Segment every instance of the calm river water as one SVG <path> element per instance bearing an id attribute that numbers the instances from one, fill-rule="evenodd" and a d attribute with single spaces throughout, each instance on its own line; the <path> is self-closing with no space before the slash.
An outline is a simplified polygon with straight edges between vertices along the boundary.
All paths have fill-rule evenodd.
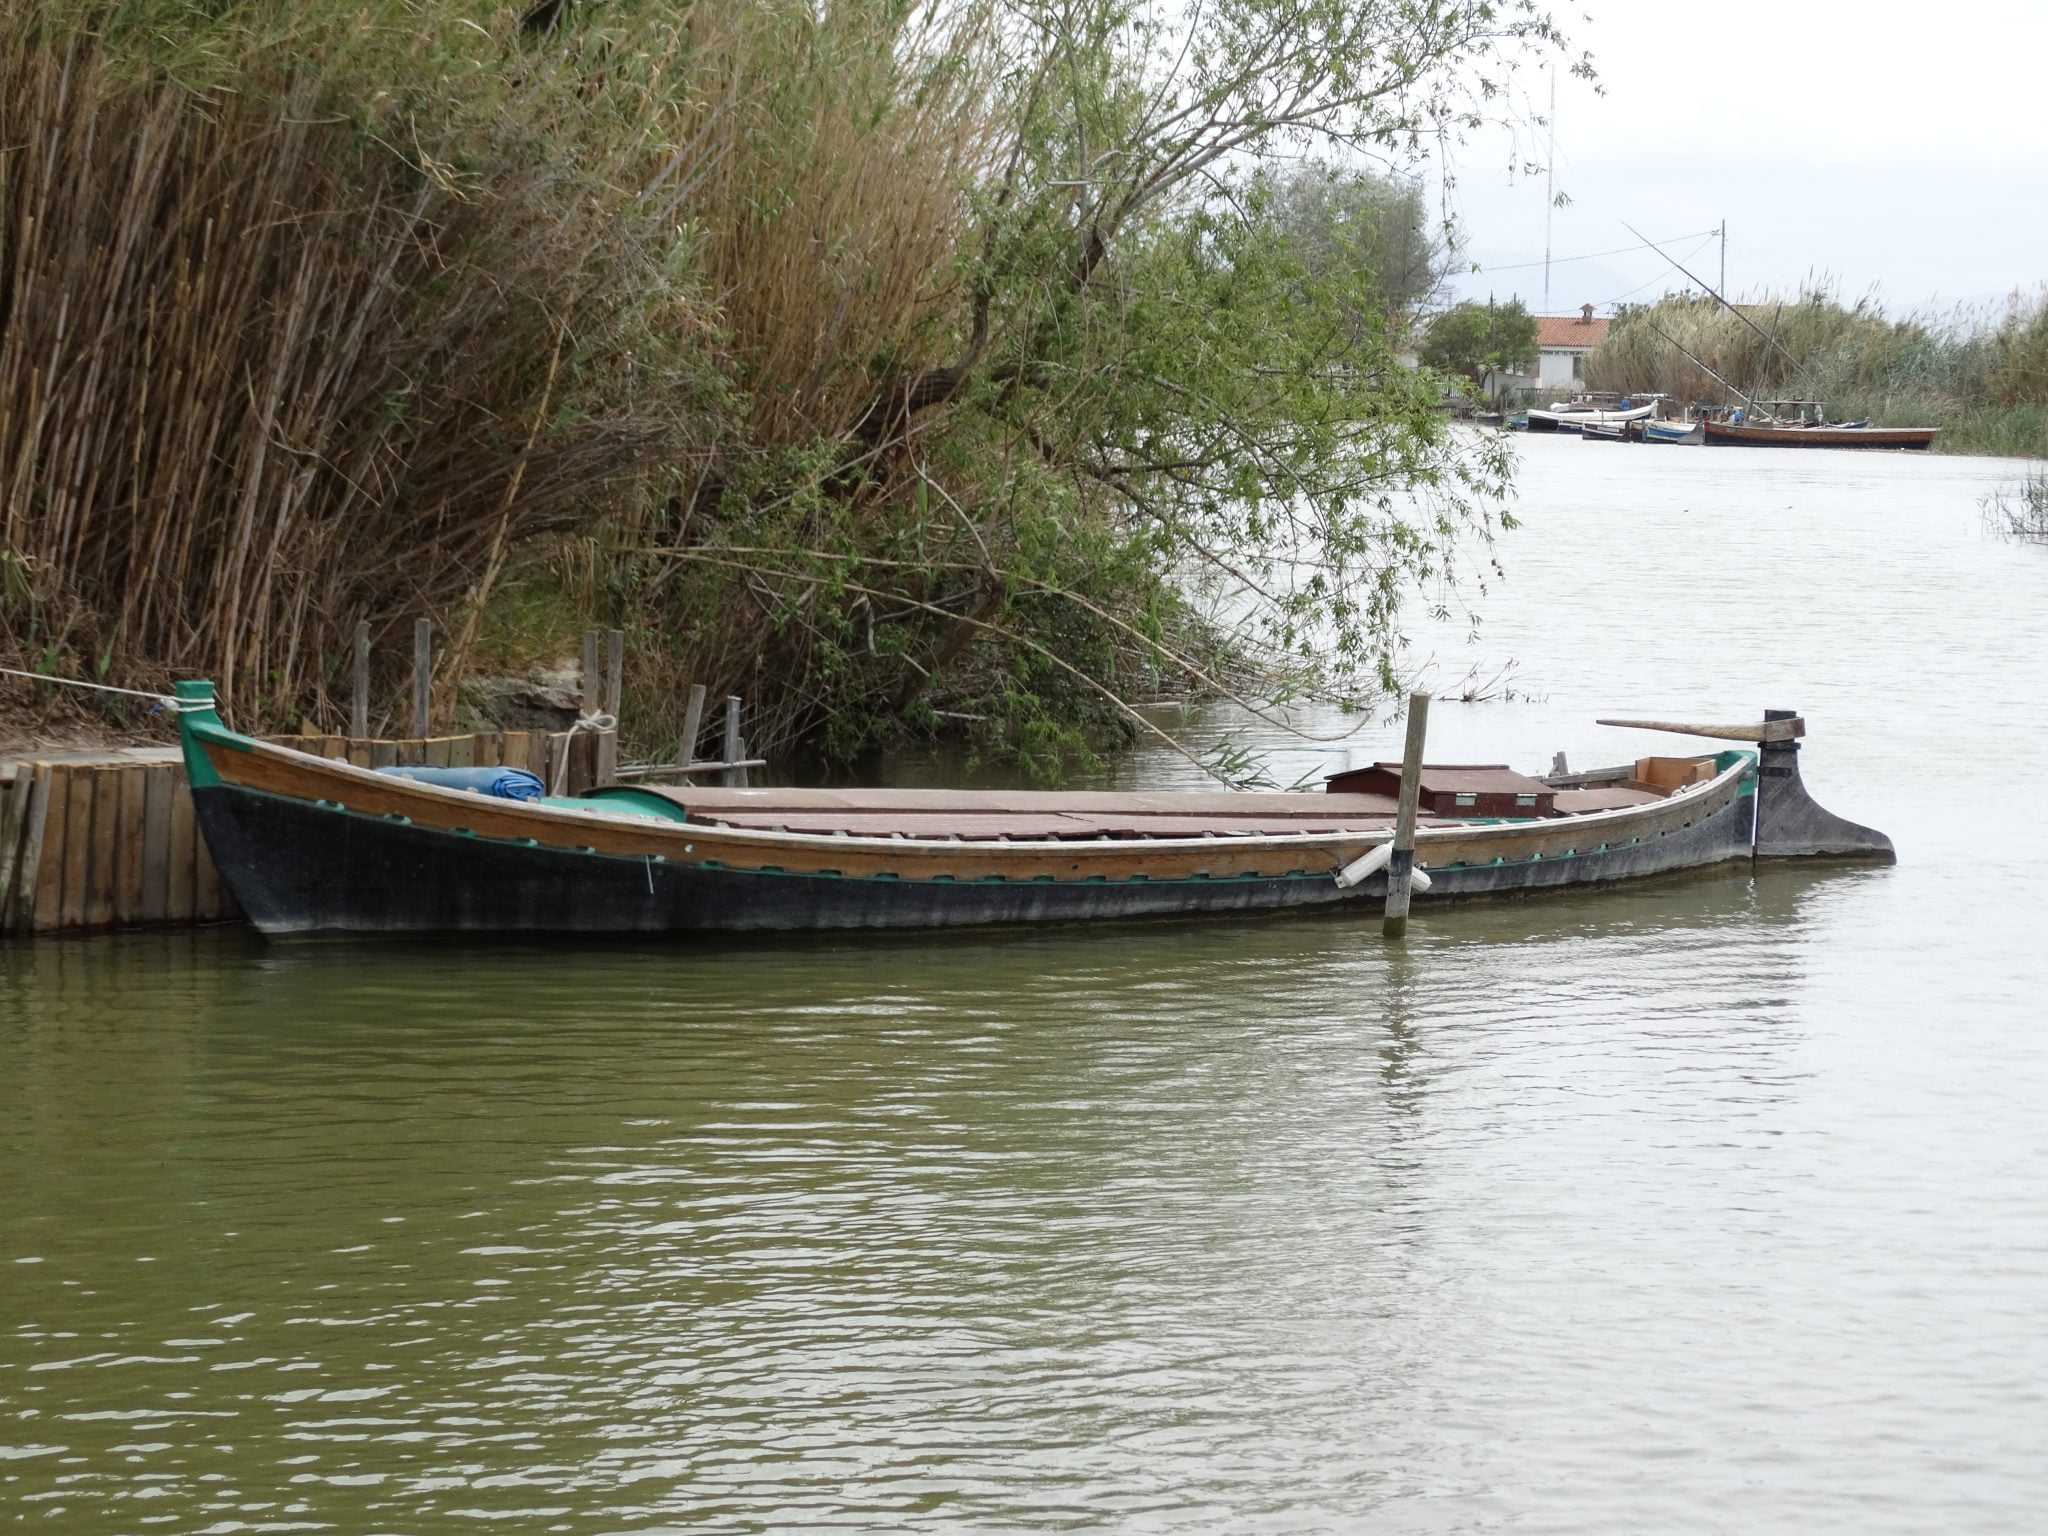
<path id="1" fill-rule="evenodd" d="M 280 947 L 225 933 L 42 944 L 0 952 L 0 1517 L 60 1532 L 816 1530 L 2034 1532 L 2048 1516 L 2048 870 L 2048 550 L 1987 539 L 1975 499 L 2017 469 L 1997 461 L 1611 446 L 1528 440 L 1521 516 L 1477 646 L 1440 645 L 1444 677 L 1505 665 L 1532 699 L 1437 707 L 1432 756 L 1592 766 L 1676 742 L 1595 727 L 1596 713 L 1807 711 L 1807 780 L 1825 805 L 1894 835 L 1898 868 L 1710 875 L 1612 893 L 1420 914 L 1404 950 L 1340 919 L 908 940 L 651 948 Z M 1330 751 L 1273 744 L 1283 771 L 1399 753 L 1393 724 Z M 1141 753 L 1124 781 L 1175 782 L 1174 761 Z"/>

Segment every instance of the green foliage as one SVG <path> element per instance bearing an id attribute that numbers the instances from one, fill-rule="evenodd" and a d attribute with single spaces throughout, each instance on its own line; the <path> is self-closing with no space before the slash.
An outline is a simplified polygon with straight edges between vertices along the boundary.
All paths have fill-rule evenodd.
<path id="1" fill-rule="evenodd" d="M 1537 361 L 1537 322 L 1517 299 L 1504 304 L 1464 302 L 1440 313 L 1432 319 L 1419 357 L 1425 365 L 1480 383 L 1487 371 L 1530 371 Z"/>
<path id="2" fill-rule="evenodd" d="M 1339 169 L 1311 161 L 1282 172 L 1259 172 L 1256 182 L 1269 203 L 1273 228 L 1292 245 L 1301 264 L 1318 274 L 1345 267 L 1363 277 L 1372 304 L 1362 313 L 1403 332 L 1409 317 L 1437 290 L 1446 270 L 1450 244 L 1448 231 L 1432 231 L 1419 184 L 1415 180 Z"/>
<path id="3" fill-rule="evenodd" d="M 396 632 L 417 612 L 507 663 L 583 621 L 621 624 L 633 636 L 632 692 L 661 720 L 686 679 L 748 696 L 752 746 L 850 755 L 888 730 L 972 728 L 1049 776 L 1146 724 L 1128 701 L 1165 684 L 1264 694 L 1316 687 L 1355 695 L 1389 679 L 1405 601 L 1449 605 L 1481 563 L 1508 482 L 1503 450 L 1455 437 L 1434 409 L 1444 381 L 1397 363 L 1408 316 L 1433 287 L 1442 256 L 1412 185 L 1325 166 L 1406 159 L 1478 122 L 1556 33 L 1534 0 L 1240 0 L 1163 12 L 1115 0 L 973 0 L 817 8 L 738 0 L 571 3 L 546 35 L 521 30 L 516 7 L 463 1 L 3 0 L 21 79 L 89 49 L 103 132 L 52 139 L 23 107 L 7 142 L 60 145 L 51 176 L 99 207 L 139 142 L 205 144 L 218 185 L 213 228 L 275 232 L 240 309 L 153 278 L 132 292 L 180 295 L 178 323 L 219 343 L 177 410 L 229 423 L 225 449 L 205 454 L 170 416 L 150 465 L 178 496 L 115 498 L 116 513 L 168 506 L 189 523 L 151 544 L 146 519 L 67 512 L 60 538 L 32 548 L 15 515 L 4 554 L 34 576 L 33 612 L 75 627 L 74 648 L 127 677 L 171 665 L 240 669 L 249 708 L 318 715 L 359 613 Z M 351 356 L 274 452 L 259 406 L 277 347 L 316 374 L 335 328 L 308 299 L 380 304 L 375 348 Z M 128 416 L 84 410 L 48 421 L 50 462 L 128 462 L 77 434 L 123 435 Z M 108 320 L 104 377 L 141 378 L 140 321 Z M 214 463 L 243 466 L 239 521 L 202 518 Z M 175 582 L 134 579 L 165 548 L 179 551 Z M 566 626 L 531 611 L 540 591 L 577 610 Z M 10 209 L 27 156 L 0 166 Z M 74 312 L 113 313 L 80 286 Z"/>

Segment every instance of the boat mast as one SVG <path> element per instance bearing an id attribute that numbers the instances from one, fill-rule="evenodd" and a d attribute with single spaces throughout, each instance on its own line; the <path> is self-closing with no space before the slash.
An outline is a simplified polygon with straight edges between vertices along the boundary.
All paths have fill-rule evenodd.
<path id="1" fill-rule="evenodd" d="M 1766 333 L 1738 308 L 1728 301 L 1719 290 L 1709 285 L 1653 242 L 1649 241 L 1624 220 L 1625 227 L 1648 247 L 1667 260 L 1671 266 L 1696 283 L 1716 301 L 1765 341 L 1767 350 L 1784 351 L 1777 344 L 1774 337 Z M 1788 353 L 1784 353 L 1788 362 L 1798 367 L 1798 362 Z"/>

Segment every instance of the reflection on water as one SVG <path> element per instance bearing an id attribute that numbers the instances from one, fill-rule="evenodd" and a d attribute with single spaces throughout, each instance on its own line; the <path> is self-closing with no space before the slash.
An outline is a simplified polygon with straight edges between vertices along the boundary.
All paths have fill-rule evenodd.
<path id="1" fill-rule="evenodd" d="M 1980 834 L 1970 814 L 2041 754 L 2042 725 L 1945 708 L 1959 668 L 1990 698 L 2039 682 L 2042 564 L 1976 537 L 1968 465 L 1929 460 L 1807 520 L 1861 529 L 1739 601 L 1720 559 L 1768 573 L 1803 558 L 1782 514 L 1811 465 L 1737 479 L 1715 456 L 1540 444 L 1512 573 L 1606 559 L 1609 579 L 1557 626 L 1515 587 L 1485 639 L 1570 682 L 1547 704 L 1446 712 L 1439 739 L 1503 740 L 1517 762 L 1624 755 L 1585 722 L 1607 709 L 1680 701 L 1706 634 L 1738 673 L 1706 707 L 1806 706 L 1816 722 L 1808 773 L 1825 802 L 1899 836 L 1899 869 L 1706 874 L 1613 891 L 1427 912 L 1399 951 L 1343 918 L 784 944 L 278 947 L 225 933 L 47 943 L 0 959 L 0 1498 L 27 1526 L 63 1530 L 761 1529 L 2030 1530 L 2043 1497 L 2048 1056 L 2038 1025 L 2041 833 Z M 1768 660 L 1752 640 L 1803 584 L 1826 621 Z M 1722 550 L 1674 584 L 1631 553 L 1665 540 Z M 1951 586 L 1948 608 L 1886 582 L 1908 566 Z M 1682 500 L 1645 476 L 1706 475 Z M 1613 466 L 1591 487 L 1564 448 Z"/>

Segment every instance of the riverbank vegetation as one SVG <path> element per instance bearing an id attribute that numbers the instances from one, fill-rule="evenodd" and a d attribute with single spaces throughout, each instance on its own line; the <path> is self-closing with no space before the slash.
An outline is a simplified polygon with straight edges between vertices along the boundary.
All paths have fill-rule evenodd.
<path id="1" fill-rule="evenodd" d="M 2016 484 L 1987 494 L 1980 503 L 1986 526 L 2000 538 L 2030 541 L 2048 541 L 2048 474 L 2037 473 L 2028 476 Z"/>
<path id="2" fill-rule="evenodd" d="M 1822 289 L 1787 300 L 1744 305 L 1739 316 L 1706 296 L 1681 296 L 1623 309 L 1585 367 L 1588 387 L 1631 394 L 1658 391 L 1679 399 L 1741 404 L 1741 398 L 1821 398 L 1834 419 L 1870 418 L 1875 424 L 1941 427 L 1936 446 L 1943 451 L 2048 457 L 2048 294 L 2015 299 L 1997 315 L 1961 315 L 1942 325 L 1919 319 L 1892 319 L 1871 303 L 1846 304 Z"/>
<path id="3" fill-rule="evenodd" d="M 686 678 L 749 697 L 754 747 L 853 753 L 880 732 L 962 719 L 1049 772 L 1102 736 L 1141 728 L 1127 701 L 1165 677 L 1204 688 L 1367 690 L 1386 678 L 1405 598 L 1452 602 L 1501 514 L 1505 458 L 1453 435 L 1434 409 L 1442 381 L 1398 366 L 1405 317 L 1433 284 L 1431 233 L 1408 184 L 1348 168 L 1412 155 L 1490 109 L 1525 56 L 1559 41 L 1534 4 L 1236 0 L 1165 19 L 1119 0 L 888 0 L 819 9 L 777 0 L 548 0 L 523 14 L 487 3 L 0 2 L 0 599 L 13 664 L 139 686 L 209 673 L 244 726 L 338 722 L 350 634 L 369 620 L 396 700 L 404 634 L 424 614 L 442 631 L 440 710 L 465 669 L 551 660 L 590 621 L 630 631 L 632 726 L 657 739 Z"/>

